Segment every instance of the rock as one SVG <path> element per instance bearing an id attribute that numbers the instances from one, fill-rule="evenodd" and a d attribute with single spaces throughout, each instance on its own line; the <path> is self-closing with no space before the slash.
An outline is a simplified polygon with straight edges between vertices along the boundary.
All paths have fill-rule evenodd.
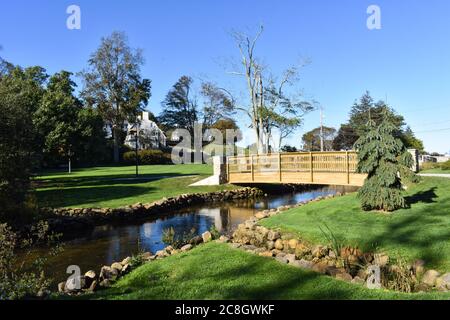
<path id="1" fill-rule="evenodd" d="M 295 261 L 296 261 L 296 259 L 295 254 L 288 254 L 284 257 L 288 260 L 289 265 L 290 264 Z"/>
<path id="2" fill-rule="evenodd" d="M 275 247 L 275 242 L 273 241 L 267 241 L 266 244 L 267 249 L 270 250 L 274 249 Z"/>
<path id="3" fill-rule="evenodd" d="M 168 256 L 169 256 L 169 255 L 166 250 L 160 250 L 155 253 L 157 254 L 155 254 L 157 259 L 160 258 L 164 258 Z"/>
<path id="4" fill-rule="evenodd" d="M 288 262 L 288 259 L 284 256 L 280 255 L 277 255 L 275 259 L 279 262 L 285 264 L 289 263 Z"/>
<path id="5" fill-rule="evenodd" d="M 336 274 L 335 278 L 339 280 L 350 282 L 353 280 L 352 276 L 349 274 L 345 272 L 344 273 L 340 273 Z"/>
<path id="6" fill-rule="evenodd" d="M 62 293 L 65 292 L 65 286 L 66 282 L 60 282 L 58 285 L 58 292 Z"/>
<path id="7" fill-rule="evenodd" d="M 291 263 L 289 263 L 293 266 L 298 267 L 304 269 L 312 269 L 313 267 L 313 263 L 309 261 L 302 259 L 300 260 L 296 260 Z"/>
<path id="8" fill-rule="evenodd" d="M 203 238 L 201 236 L 197 236 L 193 238 L 189 241 L 190 244 L 195 245 L 201 244 L 203 242 Z"/>
<path id="9" fill-rule="evenodd" d="M 425 261 L 420 259 L 414 262 L 412 267 L 415 274 L 415 275 L 419 276 L 423 275 L 423 274 L 425 270 Z"/>
<path id="10" fill-rule="evenodd" d="M 169 254 L 171 254 L 174 249 L 172 246 L 167 246 L 164 250 Z"/>
<path id="11" fill-rule="evenodd" d="M 102 280 L 99 284 L 100 287 L 107 288 L 111 286 L 112 284 L 111 280 L 107 279 L 103 279 L 105 280 Z"/>
<path id="12" fill-rule="evenodd" d="M 268 257 L 273 257 L 273 253 L 270 251 L 265 251 L 260 253 L 259 252 L 259 256 Z"/>
<path id="13" fill-rule="evenodd" d="M 221 237 L 220 235 L 219 242 L 223 243 L 226 243 L 230 242 L 230 238 L 223 235 Z"/>
<path id="14" fill-rule="evenodd" d="M 279 250 L 283 250 L 284 246 L 283 245 L 283 241 L 281 239 L 277 239 L 275 242 L 275 249 Z"/>
<path id="15" fill-rule="evenodd" d="M 374 264 L 379 266 L 382 267 L 386 266 L 389 262 L 389 256 L 385 254 L 381 253 L 377 253 L 379 254 L 374 254 Z"/>
<path id="16" fill-rule="evenodd" d="M 206 243 L 212 241 L 212 236 L 211 232 L 207 231 L 206 232 L 202 234 L 202 239 L 204 243 Z"/>
<path id="17" fill-rule="evenodd" d="M 365 284 L 365 280 L 357 276 L 356 277 L 352 279 L 351 283 L 363 285 Z"/>
<path id="18" fill-rule="evenodd" d="M 246 229 L 253 230 L 255 229 L 256 225 L 256 221 L 255 221 L 251 219 L 246 221 L 245 221 L 244 225 Z"/>
<path id="19" fill-rule="evenodd" d="M 261 220 L 267 218 L 268 214 L 263 212 L 259 212 L 255 214 L 255 218 L 259 220 Z"/>
<path id="20" fill-rule="evenodd" d="M 330 276 L 334 277 L 338 274 L 343 272 L 342 269 L 338 268 L 335 266 L 328 266 L 326 269 L 325 273 Z"/>
<path id="21" fill-rule="evenodd" d="M 117 278 L 118 274 L 118 273 L 117 269 L 114 269 L 108 266 L 103 266 L 101 269 L 99 277 L 101 281 L 106 279 L 109 280 L 114 280 Z"/>
<path id="22" fill-rule="evenodd" d="M 180 249 L 182 251 L 180 252 L 185 252 L 189 251 L 193 248 L 192 244 L 188 244 L 184 246 Z"/>
<path id="23" fill-rule="evenodd" d="M 89 270 L 89 271 L 85 273 L 85 277 L 90 279 L 92 280 L 96 279 L 96 272 L 92 270 Z"/>
<path id="24" fill-rule="evenodd" d="M 425 272 L 422 278 L 422 283 L 423 283 L 431 287 L 435 286 L 437 280 L 440 275 L 440 274 L 438 271 L 434 270 L 429 270 Z"/>
<path id="25" fill-rule="evenodd" d="M 288 245 L 290 249 L 295 250 L 299 242 L 297 239 L 291 239 L 290 241 L 289 239 Z"/>
<path id="26" fill-rule="evenodd" d="M 313 257 L 320 258 L 324 257 L 327 253 L 328 249 L 321 245 L 315 245 L 311 250 L 311 254 L 312 252 Z"/>
<path id="27" fill-rule="evenodd" d="M 326 262 L 320 261 L 316 263 L 315 262 L 312 268 L 313 271 L 320 273 L 325 274 L 328 267 L 328 264 Z"/>
<path id="28" fill-rule="evenodd" d="M 281 238 L 281 234 L 278 232 L 270 230 L 268 233 L 267 237 L 269 241 L 275 241 Z"/>
<path id="29" fill-rule="evenodd" d="M 83 276 L 79 276 L 75 277 L 69 277 L 66 282 L 65 285 L 64 289 L 66 293 L 72 293 L 77 292 L 85 288 L 86 284 L 86 278 Z"/>
<path id="30" fill-rule="evenodd" d="M 229 245 L 233 248 L 237 249 L 241 247 L 243 245 L 239 243 L 232 243 Z"/>
<path id="31" fill-rule="evenodd" d="M 144 252 L 141 256 L 143 260 L 148 261 L 152 255 L 152 253 L 150 252 Z"/>
<path id="32" fill-rule="evenodd" d="M 116 262 L 111 265 L 111 269 L 113 269 L 117 270 L 118 274 L 119 273 L 121 272 L 123 267 L 121 263 L 117 262 Z"/>
<path id="33" fill-rule="evenodd" d="M 426 292 L 430 291 L 431 287 L 427 284 L 423 283 L 418 284 L 415 288 L 415 291 L 418 292 Z"/>
<path id="34" fill-rule="evenodd" d="M 124 266 L 127 265 L 131 263 L 132 259 L 131 257 L 128 257 L 124 259 L 124 261 L 123 259 L 121 263 L 123 267 Z"/>
<path id="35" fill-rule="evenodd" d="M 124 265 L 122 269 L 122 273 L 125 274 L 129 272 L 130 270 L 131 272 L 131 268 L 129 264 L 125 264 L 127 265 Z"/>
<path id="36" fill-rule="evenodd" d="M 450 273 L 446 273 L 438 279 L 439 287 L 442 287 L 448 290 L 450 290 Z"/>
<path id="37" fill-rule="evenodd" d="M 295 249 L 295 253 L 298 258 L 301 258 L 310 252 L 310 250 L 306 245 L 302 243 L 298 243 Z"/>

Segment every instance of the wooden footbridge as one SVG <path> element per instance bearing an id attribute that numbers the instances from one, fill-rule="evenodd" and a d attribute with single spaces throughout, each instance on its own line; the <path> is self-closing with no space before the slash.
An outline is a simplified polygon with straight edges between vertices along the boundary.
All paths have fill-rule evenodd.
<path id="1" fill-rule="evenodd" d="M 334 185 L 362 186 L 366 177 L 365 174 L 356 173 L 357 163 L 357 152 L 304 152 L 302 153 L 286 153 L 259 155 L 228 157 L 227 162 L 227 178 L 229 183 L 246 183 L 244 184 L 255 183 L 261 184 L 268 183 L 284 183 Z"/>

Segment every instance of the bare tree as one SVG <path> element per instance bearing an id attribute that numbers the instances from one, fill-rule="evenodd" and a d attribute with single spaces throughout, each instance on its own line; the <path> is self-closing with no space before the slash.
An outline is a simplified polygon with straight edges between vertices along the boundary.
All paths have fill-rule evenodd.
<path id="1" fill-rule="evenodd" d="M 246 34 L 238 32 L 232 32 L 232 36 L 236 43 L 240 53 L 240 71 L 233 71 L 228 73 L 235 75 L 242 76 L 246 79 L 246 84 L 249 97 L 250 103 L 247 107 L 239 106 L 235 108 L 245 113 L 249 118 L 256 137 L 256 141 L 257 149 L 259 154 L 267 153 L 270 151 L 269 142 L 272 137 L 274 128 L 279 129 L 280 139 L 280 145 L 284 138 L 288 137 L 296 128 L 302 124 L 302 117 L 308 112 L 314 109 L 313 104 L 301 100 L 302 95 L 300 90 L 296 89 L 295 86 L 299 80 L 299 70 L 304 64 L 288 68 L 282 75 L 279 81 L 273 75 L 268 72 L 268 67 L 259 61 L 255 54 L 256 45 L 264 29 L 261 25 L 256 35 L 252 37 Z M 294 90 L 297 94 L 288 95 L 289 87 Z"/>

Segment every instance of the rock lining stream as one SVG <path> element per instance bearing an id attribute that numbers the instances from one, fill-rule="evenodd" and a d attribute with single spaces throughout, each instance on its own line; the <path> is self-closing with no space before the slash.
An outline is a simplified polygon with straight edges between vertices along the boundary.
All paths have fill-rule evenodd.
<path id="1" fill-rule="evenodd" d="M 122 224 L 107 224 L 98 226 L 75 239 L 64 243 L 64 251 L 56 257 L 51 257 L 48 261 L 46 268 L 47 275 L 54 279 L 56 284 L 60 281 L 64 281 L 69 276 L 66 272 L 67 266 L 78 265 L 83 273 L 92 269 L 96 270 L 105 265 L 109 265 L 115 261 L 119 261 L 126 257 L 141 251 L 155 252 L 164 248 L 166 244 L 162 241 L 163 230 L 173 227 L 177 233 L 183 234 L 195 228 L 195 234 L 199 235 L 215 226 L 217 230 L 224 234 L 230 234 L 235 227 L 250 218 L 258 211 L 275 208 L 285 205 L 290 205 L 324 196 L 353 191 L 346 187 L 329 186 L 308 191 L 292 192 L 281 194 L 270 194 L 260 199 L 232 200 L 216 203 L 207 203 L 200 205 L 193 205 L 182 209 L 165 211 L 156 217 L 147 219 L 141 222 Z M 43 249 L 36 248 L 27 259 L 32 259 L 43 254 Z"/>

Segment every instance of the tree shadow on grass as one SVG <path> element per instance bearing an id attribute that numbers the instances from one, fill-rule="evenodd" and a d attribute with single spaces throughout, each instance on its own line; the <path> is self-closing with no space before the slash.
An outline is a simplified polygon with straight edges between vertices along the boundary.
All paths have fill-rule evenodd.
<path id="1" fill-rule="evenodd" d="M 191 174 L 162 173 L 160 174 L 141 174 L 137 178 L 132 174 L 120 174 L 108 176 L 100 175 L 102 176 L 73 177 L 54 178 L 43 180 L 36 180 L 34 182 L 38 188 L 53 188 L 82 187 L 86 187 L 104 185 L 113 185 L 136 184 L 150 182 L 170 178 L 192 176 L 194 175 Z"/>
<path id="2" fill-rule="evenodd" d="M 120 199 L 139 196 L 150 192 L 155 189 L 151 187 L 129 186 L 128 185 L 114 186 L 103 186 L 84 188 L 71 188 L 61 189 L 41 190 L 37 192 L 37 196 L 41 205 L 41 206 L 56 207 L 65 207 L 84 206 L 85 204 L 103 202 Z"/>
<path id="3" fill-rule="evenodd" d="M 421 191 L 409 196 L 406 196 L 405 199 L 406 202 L 409 207 L 414 204 L 420 203 L 424 203 L 428 204 L 437 202 L 436 200 L 438 197 L 436 193 L 437 187 L 433 187 L 428 190 L 424 191 Z"/>

